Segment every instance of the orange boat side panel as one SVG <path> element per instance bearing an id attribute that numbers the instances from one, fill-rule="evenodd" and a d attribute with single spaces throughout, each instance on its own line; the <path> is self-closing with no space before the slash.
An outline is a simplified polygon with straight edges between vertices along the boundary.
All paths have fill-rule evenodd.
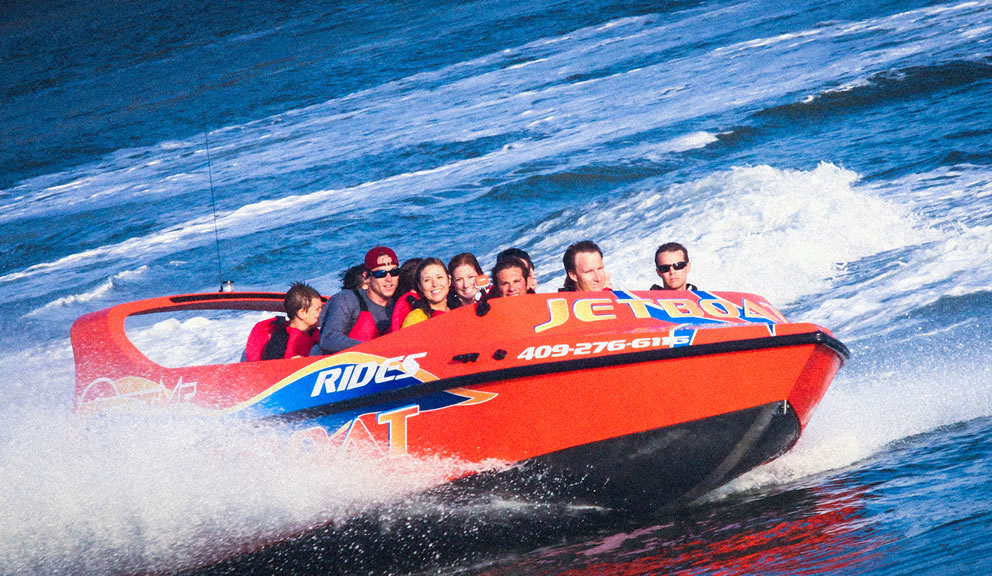
<path id="1" fill-rule="evenodd" d="M 407 419 L 407 440 L 412 452 L 441 450 L 473 461 L 488 456 L 514 461 L 577 445 L 577 438 L 586 443 L 663 427 L 787 399 L 810 351 L 808 347 L 752 352 L 720 358 L 725 370 L 716 369 L 710 359 L 699 357 L 629 366 L 594 369 L 566 375 L 548 375 L 479 387 L 479 391 L 498 394 L 484 404 L 421 414 Z M 783 370 L 776 367 L 794 365 L 798 362 L 800 366 L 793 370 Z"/>
<path id="2" fill-rule="evenodd" d="M 830 351 L 823 346 L 818 346 L 813 352 L 801 377 L 798 381 L 789 397 L 789 402 L 794 408 L 799 416 L 801 428 L 805 428 L 815 408 L 819 403 L 842 364 L 842 360 L 837 354 Z"/>
<path id="3" fill-rule="evenodd" d="M 130 303 L 84 316 L 73 326 L 72 338 L 77 368 L 77 409 L 103 409 L 135 400 L 145 403 L 188 402 L 212 411 L 236 411 L 261 406 L 279 413 L 284 397 L 304 404 L 284 407 L 288 412 L 340 401 L 374 389 L 356 376 L 362 368 L 378 382 L 409 377 L 399 369 L 411 366 L 409 385 L 441 379 L 479 393 L 480 400 L 467 399 L 451 409 L 422 410 L 412 396 L 408 410 L 360 418 L 371 436 L 387 435 L 391 453 L 441 452 L 474 460 L 493 457 L 512 461 L 604 438 L 610 438 L 787 399 L 805 423 L 842 361 L 836 352 L 824 346 L 783 346 L 645 360 L 644 354 L 664 355 L 727 342 L 747 342 L 826 330 L 811 324 L 790 324 L 768 303 L 756 295 L 733 293 L 613 293 L 597 294 L 541 294 L 492 302 L 492 311 L 481 317 L 464 308 L 330 356 L 169 369 L 148 360 L 127 338 L 123 328 L 126 316 L 172 310 L 219 309 L 279 310 L 282 294 L 168 297 Z M 619 354 L 631 359 L 607 364 Z M 329 373 L 341 382 L 327 385 Z"/>

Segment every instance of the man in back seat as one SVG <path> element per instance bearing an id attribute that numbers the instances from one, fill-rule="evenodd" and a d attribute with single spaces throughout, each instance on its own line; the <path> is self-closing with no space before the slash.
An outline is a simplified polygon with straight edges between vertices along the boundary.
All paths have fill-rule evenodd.
<path id="1" fill-rule="evenodd" d="M 605 270 L 601 249 L 592 240 L 585 240 L 569 245 L 563 257 L 563 263 L 566 273 L 565 285 L 558 291 L 597 291 L 612 290 L 609 274 Z"/>
<path id="2" fill-rule="evenodd" d="M 691 269 L 691 264 L 685 247 L 677 242 L 669 242 L 659 246 L 656 251 L 655 256 L 656 272 L 663 282 L 662 286 L 655 284 L 651 286 L 649 290 L 682 290 L 697 291 L 697 286 L 687 282 L 687 276 Z"/>

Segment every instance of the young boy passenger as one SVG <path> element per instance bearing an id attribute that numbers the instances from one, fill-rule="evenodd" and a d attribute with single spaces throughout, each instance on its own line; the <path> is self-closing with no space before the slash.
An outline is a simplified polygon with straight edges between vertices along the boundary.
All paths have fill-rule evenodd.
<path id="1" fill-rule="evenodd" d="M 309 356 L 312 348 L 319 340 L 319 330 L 316 328 L 324 301 L 314 288 L 304 283 L 298 282 L 291 285 L 284 298 L 284 309 L 288 318 L 277 317 L 257 323 L 250 333 L 245 353 L 245 360 L 250 361 L 279 359 Z"/>

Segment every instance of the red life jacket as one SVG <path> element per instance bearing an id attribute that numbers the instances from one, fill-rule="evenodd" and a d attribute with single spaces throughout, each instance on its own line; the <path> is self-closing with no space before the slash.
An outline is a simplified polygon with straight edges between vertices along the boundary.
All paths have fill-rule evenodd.
<path id="1" fill-rule="evenodd" d="M 246 345 L 245 356 L 245 361 L 257 361 L 261 360 L 263 351 L 278 323 L 282 318 L 278 316 L 265 320 L 261 321 L 255 324 L 251 331 Z"/>
<path id="2" fill-rule="evenodd" d="M 250 333 L 246 347 L 244 361 L 256 361 L 267 359 L 291 358 L 297 356 L 309 356 L 312 346 L 319 342 L 319 330 L 315 329 L 310 332 L 304 332 L 289 326 L 285 319 L 277 316 L 257 323 Z"/>
<path id="3" fill-rule="evenodd" d="M 277 319 L 272 325 L 272 332 L 268 341 L 265 345 L 262 352 L 261 359 L 266 360 L 280 359 L 285 357 L 287 345 L 289 337 L 288 325 L 288 321 L 281 319 Z"/>
<path id="4" fill-rule="evenodd" d="M 397 332 L 402 326 L 403 321 L 410 312 L 419 299 L 419 297 L 415 291 L 411 290 L 396 300 L 391 321 L 391 332 Z"/>
<path id="5" fill-rule="evenodd" d="M 291 326 L 287 326 L 285 330 L 287 334 L 287 340 L 282 358 L 291 358 L 299 356 L 308 357 L 314 345 L 319 344 L 319 329 L 315 328 L 308 332 L 305 332 Z"/>
<path id="6" fill-rule="evenodd" d="M 381 335 L 375 323 L 375 321 L 364 299 L 358 290 L 352 289 L 358 299 L 361 310 L 355 323 L 348 335 L 351 338 L 364 342 L 371 340 Z"/>

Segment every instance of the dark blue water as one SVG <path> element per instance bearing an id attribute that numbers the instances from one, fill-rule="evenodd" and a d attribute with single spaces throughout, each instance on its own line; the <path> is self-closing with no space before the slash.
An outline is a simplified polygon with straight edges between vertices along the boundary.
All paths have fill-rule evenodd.
<path id="1" fill-rule="evenodd" d="M 0 574 L 179 572 L 232 555 L 215 573 L 375 572 L 653 574 L 975 574 L 991 572 L 988 446 L 992 437 L 992 183 L 992 2 L 609 2 L 311 3 L 64 0 L 44 3 L 6 2 L 0 12 L 0 381 L 4 395 L 0 416 Z M 456 462 L 422 462 L 386 472 L 372 462 L 321 470 L 246 449 L 228 457 L 217 427 L 176 423 L 110 426 L 97 441 L 82 438 L 70 412 L 74 377 L 67 329 L 79 315 L 124 301 L 178 292 L 215 290 L 223 278 L 243 289 L 281 290 L 297 279 L 335 293 L 341 271 L 376 243 L 395 247 L 402 258 L 473 251 L 487 267 L 502 248 L 517 245 L 534 255 L 543 292 L 561 283 L 560 256 L 568 244 L 585 237 L 599 242 L 617 287 L 650 286 L 653 247 L 674 238 L 691 249 L 694 282 L 701 287 L 762 293 L 791 318 L 826 325 L 854 351 L 794 451 L 680 513 L 651 517 L 622 517 L 532 503 L 476 502 L 457 506 L 412 497 Z M 163 363 L 222 362 L 236 359 L 253 319 L 194 316 L 136 326 L 131 337 Z M 253 542 L 302 534 L 281 547 L 246 555 Z M 235 431 L 246 446 L 258 431 Z"/>

